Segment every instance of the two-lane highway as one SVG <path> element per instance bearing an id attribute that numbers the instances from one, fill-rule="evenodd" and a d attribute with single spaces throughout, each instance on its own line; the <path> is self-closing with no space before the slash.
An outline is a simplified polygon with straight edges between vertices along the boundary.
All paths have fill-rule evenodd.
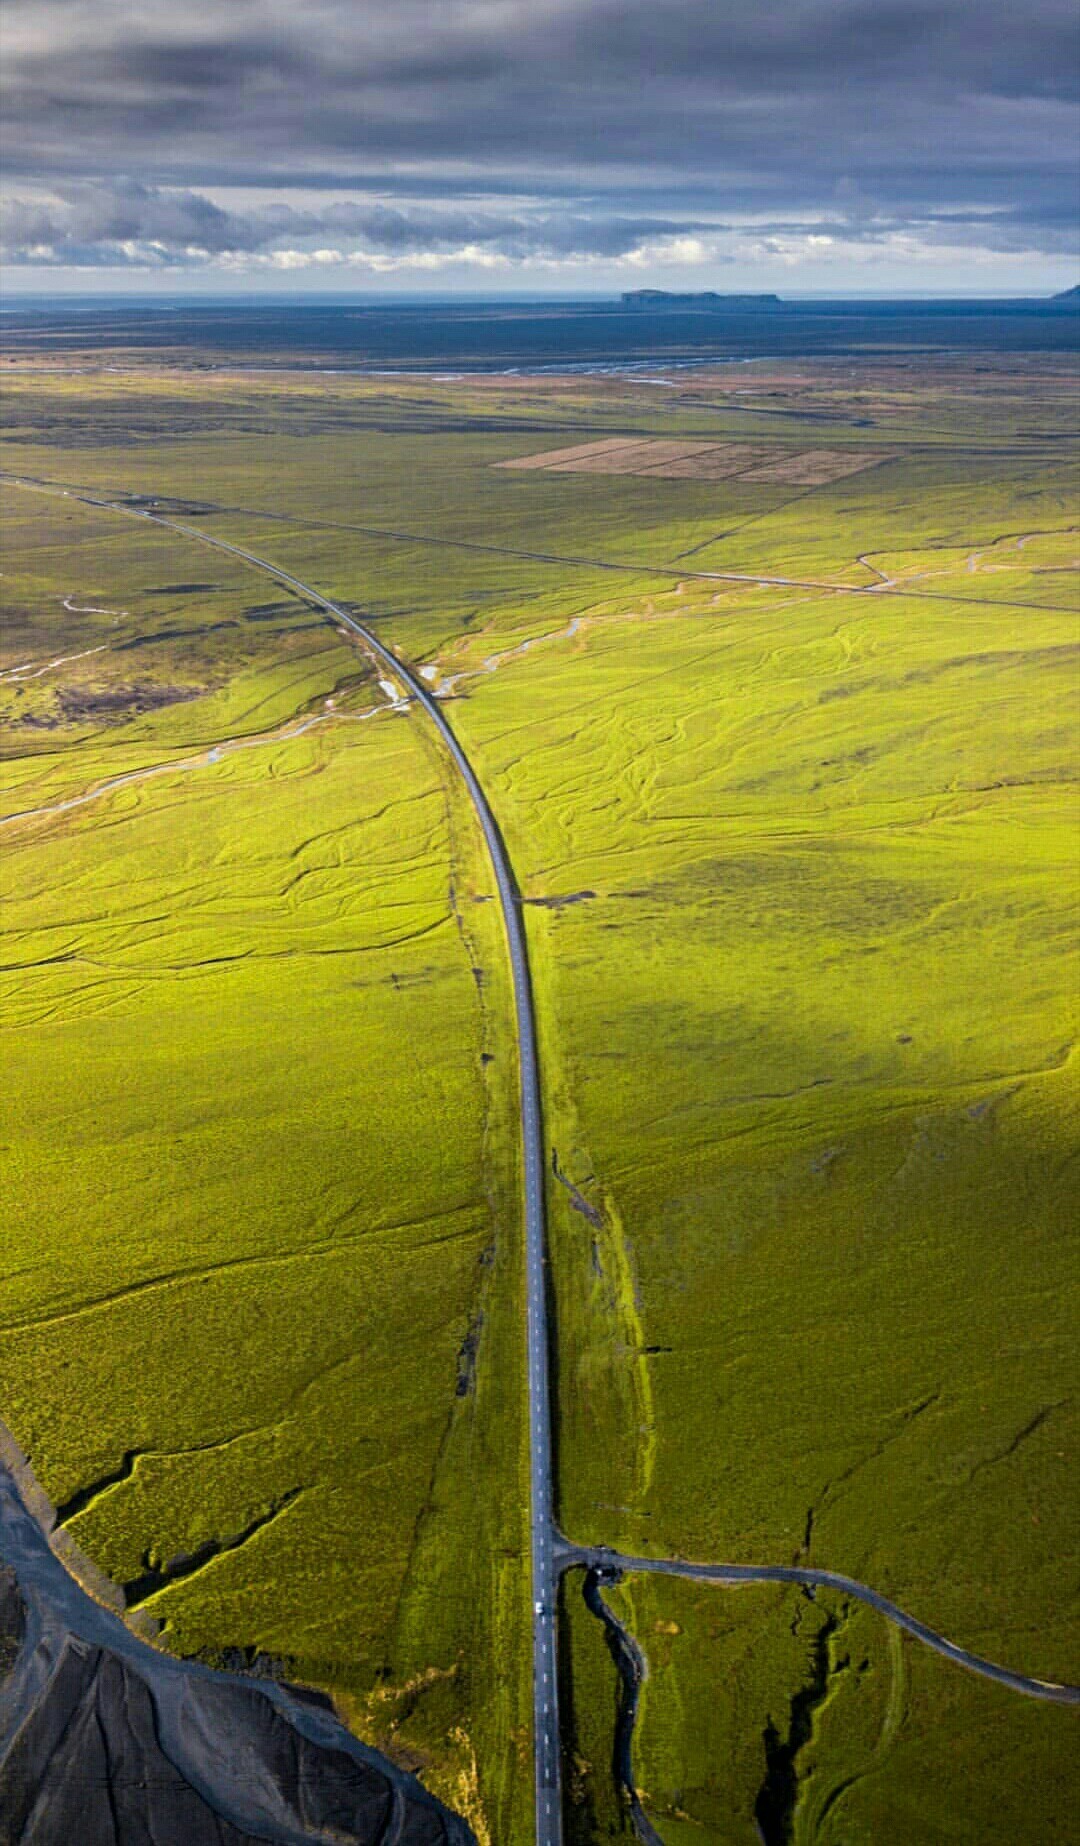
<path id="1" fill-rule="evenodd" d="M 528 1409 L 531 1494 L 530 1516 L 536 1831 L 537 1846 L 562 1846 L 562 1805 L 556 1638 L 557 1573 L 556 1565 L 545 1237 L 545 1157 L 536 1033 L 522 911 L 506 848 L 484 791 L 441 706 L 420 678 L 361 621 L 328 597 L 266 559 L 203 530 L 171 520 L 147 507 L 133 507 L 70 491 L 63 496 L 151 522 L 239 558 L 300 595 L 354 634 L 380 665 L 389 670 L 432 719 L 464 781 L 481 826 L 495 876 L 512 970 L 518 1044 L 524 1192 L 524 1235 L 526 1264 Z"/>

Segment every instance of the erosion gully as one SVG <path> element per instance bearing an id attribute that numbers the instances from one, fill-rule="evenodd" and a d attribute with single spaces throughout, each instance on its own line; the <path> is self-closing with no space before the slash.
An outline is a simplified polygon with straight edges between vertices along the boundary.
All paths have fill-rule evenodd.
<path id="1" fill-rule="evenodd" d="M 339 1846 L 349 1838 L 371 1846 L 477 1846 L 472 1830 L 397 1765 L 359 1741 L 337 1719 L 327 1701 L 269 1678 L 225 1672 L 168 1654 L 133 1632 L 118 1609 L 94 1597 L 58 1553 L 51 1511 L 14 1442 L 0 1425 L 0 1557 L 18 1588 L 14 1610 L 9 1585 L 0 1582 L 0 1640 L 15 1659 L 0 1663 L 0 1837 L 7 1846 L 72 1838 L 84 1846 L 122 1846 L 135 1837 L 153 1846 L 239 1846 L 265 1840 L 276 1846 Z M 106 1798 L 99 1803 L 87 1798 L 93 1787 Z"/>

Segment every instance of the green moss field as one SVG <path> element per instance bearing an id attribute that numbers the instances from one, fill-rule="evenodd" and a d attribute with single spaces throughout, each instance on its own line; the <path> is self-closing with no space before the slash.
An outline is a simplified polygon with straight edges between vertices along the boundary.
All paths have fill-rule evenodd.
<path id="1" fill-rule="evenodd" d="M 889 358 L 689 370 L 667 389 L 633 378 L 398 380 L 187 370 L 178 362 L 8 364 L 0 491 L 0 1053 L 3 1063 L 0 1415 L 27 1451 L 69 1534 L 178 1652 L 270 1667 L 331 1692 L 348 1721 L 465 1812 L 482 1846 L 528 1846 L 532 1816 L 524 1330 L 513 1015 L 498 905 L 472 811 L 422 709 L 393 704 L 355 640 L 274 580 L 189 537 L 70 496 L 156 500 L 165 515 L 268 558 L 367 620 L 435 686 L 498 816 L 523 899 L 541 1044 L 549 1186 L 560 1525 L 578 1543 L 713 1563 L 814 1565 L 865 1581 L 961 1646 L 1028 1675 L 1080 1681 L 1076 1467 L 1076 564 L 1080 553 L 1065 360 Z M 637 1574 L 608 1594 L 649 1658 L 635 1743 L 636 1782 L 664 1846 L 1061 1846 L 1079 1799 L 1076 1715 L 974 1678 L 835 1592 L 720 1587 Z M 496 463 L 611 435 L 856 451 L 871 465 L 824 486 L 499 469 Z M 571 1573 L 560 1611 L 569 1839 L 577 1846 L 632 1835 L 612 1774 L 615 1670 Z"/>

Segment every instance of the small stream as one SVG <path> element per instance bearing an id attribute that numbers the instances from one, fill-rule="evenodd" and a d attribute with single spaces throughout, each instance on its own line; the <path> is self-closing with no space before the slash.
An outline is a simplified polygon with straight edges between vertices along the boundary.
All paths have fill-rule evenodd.
<path id="1" fill-rule="evenodd" d="M 627 1573 L 647 1572 L 721 1585 L 782 1584 L 797 1587 L 809 1595 L 824 1589 L 866 1606 L 952 1664 L 1031 1699 L 1080 1708 L 1080 1685 L 1019 1673 L 955 1645 L 870 1586 L 839 1572 L 805 1566 L 702 1564 L 681 1560 L 628 1556 L 604 1546 L 582 1547 L 561 1539 L 559 1570 L 584 1569 L 583 1597 L 590 1612 L 603 1624 L 607 1645 L 620 1678 L 620 1692 L 613 1751 L 613 1771 L 641 1846 L 665 1846 L 644 1810 L 634 1780 L 632 1750 L 641 1689 L 649 1668 L 640 1644 L 603 1599 L 602 1585 L 617 1585 Z M 828 1688 L 828 1646 L 838 1618 L 828 1615 L 817 1640 L 810 1680 L 792 1696 L 787 1738 L 781 1738 L 771 1725 L 765 1733 L 766 1774 L 753 1817 L 762 1846 L 777 1846 L 790 1837 L 794 1759 L 812 1733 L 813 1713 Z"/>
<path id="2" fill-rule="evenodd" d="M 584 1578 L 583 1595 L 588 1610 L 604 1625 L 606 1641 L 620 1679 L 620 1692 L 613 1747 L 613 1769 L 617 1785 L 623 1792 L 637 1837 L 643 1846 L 665 1846 L 643 1809 L 633 1777 L 632 1751 L 641 1687 L 648 1673 L 647 1659 L 637 1640 L 619 1620 L 602 1595 L 602 1583 L 617 1584 L 623 1574 L 615 1568 L 590 1568 Z"/>

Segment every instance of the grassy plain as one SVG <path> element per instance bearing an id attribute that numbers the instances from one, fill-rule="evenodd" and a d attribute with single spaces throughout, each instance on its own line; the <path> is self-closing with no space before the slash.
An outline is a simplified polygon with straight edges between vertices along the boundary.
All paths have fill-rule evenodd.
<path id="1" fill-rule="evenodd" d="M 706 1559 L 816 1563 L 862 1576 L 963 1644 L 1030 1672 L 1077 1677 L 1072 1477 L 1069 1198 L 1076 1098 L 1065 933 L 1076 870 L 1069 702 L 1078 684 L 1066 575 L 1076 553 L 1060 369 L 1044 361 L 969 370 L 928 361 L 685 374 L 676 390 L 625 381 L 419 383 L 26 371 L 10 381 L 9 471 L 198 506 L 197 519 L 360 608 L 454 692 L 448 710 L 488 787 L 524 891 L 540 1016 L 549 1139 L 602 1222 L 592 1225 L 553 1181 L 562 1522 L 575 1538 Z M 344 1692 L 356 1721 L 465 1791 L 498 1842 L 528 1838 L 518 1279 L 504 965 L 472 828 L 414 716 L 361 716 L 379 701 L 355 653 L 303 609 L 209 550 L 103 515 L 14 493 L 3 585 L 20 617 L 4 662 L 109 646 L 29 683 L 3 679 L 11 810 L 47 805 L 151 765 L 168 772 L 3 833 L 16 946 L 9 1053 L 22 1147 L 2 1355 L 5 1413 L 61 1501 L 127 1469 L 70 1519 L 79 1542 L 127 1582 L 215 1537 L 252 1535 L 147 1600 L 178 1647 L 258 1646 Z M 621 1592 L 651 1663 L 638 1744 L 639 1778 L 666 1843 L 754 1841 L 754 1803 L 771 1802 L 772 1840 L 846 1842 L 1058 1840 L 1070 1798 L 1064 1713 L 1029 1705 L 896 1644 L 869 1614 L 764 1591 L 727 1592 L 652 1580 Z M 884 450 L 894 459 L 822 487 L 501 470 L 494 462 L 615 435 Z M 570 1585 L 565 1615 L 576 1840 L 624 1828 L 609 1770 L 614 1684 L 600 1636 Z M 198 693 L 152 709 L 87 710 L 88 691 Z M 199 628 L 119 654 L 131 629 Z"/>
<path id="2" fill-rule="evenodd" d="M 498 1093 L 490 1100 L 482 1059 L 500 1003 L 501 962 L 473 896 L 477 852 L 429 739 L 411 716 L 390 712 L 362 658 L 310 611 L 216 558 L 208 574 L 190 544 L 84 509 L 24 496 L 13 507 L 4 547 L 9 608 L 0 696 L 6 699 L 4 827 L 5 1286 L 0 1361 L 5 1419 L 20 1433 L 73 1536 L 183 1651 L 262 1653 L 336 1692 L 368 1735 L 386 1738 L 480 1822 L 475 1762 L 484 1757 L 486 1824 L 515 1825 L 517 1736 L 527 1719 L 505 1632 L 519 1608 L 521 1516 L 516 1252 L 500 1230 L 514 1170 Z M 476 1505 L 469 1483 L 479 1447 L 500 1488 Z M 138 712 L 154 689 L 174 702 Z M 487 1683 L 502 1662 L 498 1702 Z"/>

